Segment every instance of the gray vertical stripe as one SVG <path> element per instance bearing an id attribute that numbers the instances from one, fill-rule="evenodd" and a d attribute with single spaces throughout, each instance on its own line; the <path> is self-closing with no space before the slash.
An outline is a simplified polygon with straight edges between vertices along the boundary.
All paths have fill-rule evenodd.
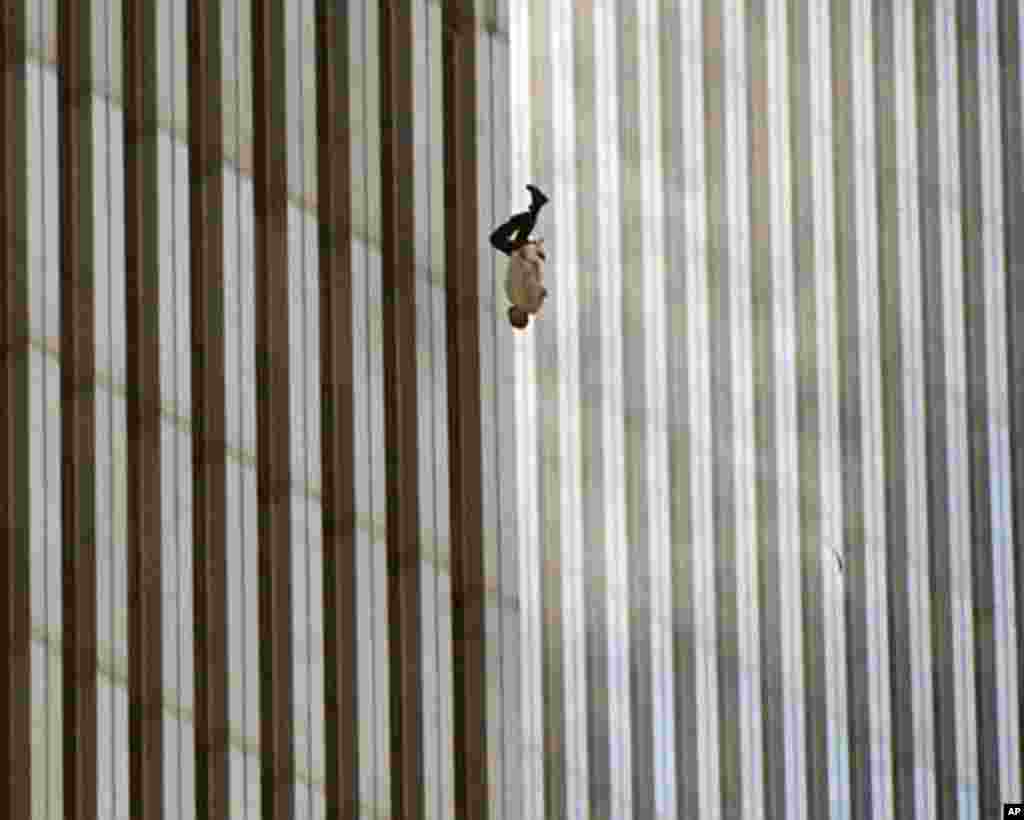
<path id="1" fill-rule="evenodd" d="M 864 283 L 859 278 L 865 237 L 858 234 L 856 205 L 863 194 L 856 173 L 856 142 L 861 136 L 855 129 L 852 22 L 850 3 L 835 3 L 831 19 L 831 85 L 833 100 L 834 163 L 829 172 L 834 173 L 835 209 L 837 324 L 837 365 L 840 394 L 841 469 L 844 517 L 841 553 L 829 557 L 829 572 L 833 569 L 843 580 L 847 634 L 847 695 L 850 707 L 848 725 L 850 756 L 850 817 L 872 818 L 879 808 L 872 786 L 871 755 L 873 749 L 871 728 L 872 654 L 869 644 L 870 586 L 875 579 L 869 577 L 873 544 L 868 543 L 868 527 L 874 523 L 866 520 L 865 476 L 871 468 L 867 461 L 869 443 L 864 429 L 868 408 L 861 399 L 865 385 L 861 382 L 864 359 L 872 354 L 864 346 L 861 329 L 867 318 L 862 313 Z"/>
<path id="2" fill-rule="evenodd" d="M 604 413 L 606 393 L 616 387 L 605 383 L 609 344 L 615 344 L 603 322 L 602 308 L 613 297 L 601 289 L 602 262 L 599 243 L 608 241 L 602 234 L 601 216 L 609 195 L 603 187 L 601 156 L 604 140 L 617 141 L 617 135 L 606 134 L 598 117 L 600 94 L 611 95 L 598 76 L 599 36 L 608 17 L 600 3 L 588 0 L 579 11 L 588 15 L 588 23 L 574 25 L 574 99 L 577 142 L 577 182 L 582 190 L 600 191 L 597 203 L 580 198 L 577 204 L 577 249 L 579 264 L 580 358 L 580 429 L 582 482 L 590 490 L 583 496 L 583 522 L 586 617 L 585 624 L 587 695 L 588 804 L 595 819 L 614 816 L 612 751 L 615 735 L 612 726 L 613 679 L 610 672 L 611 656 L 621 649 L 610 643 L 609 623 L 613 580 L 610 576 L 612 568 L 606 557 L 610 546 L 606 512 L 613 499 L 607 473 L 606 428 L 616 423 Z"/>
<path id="3" fill-rule="evenodd" d="M 820 396 L 820 358 L 827 354 L 817 348 L 817 326 L 828 318 L 818 315 L 817 288 L 822 286 L 815 274 L 816 243 L 821 241 L 822 227 L 815 212 L 814 177 L 831 169 L 814 167 L 815 112 L 811 101 L 813 72 L 820 68 L 811 65 L 810 16 L 820 10 L 811 0 L 789 0 L 787 11 L 787 39 L 790 70 L 789 104 L 793 198 L 794 294 L 797 327 L 796 344 L 797 388 L 798 392 L 797 427 L 799 452 L 801 553 L 800 593 L 803 660 L 802 674 L 805 691 L 805 729 L 808 807 L 811 813 L 823 813 L 828 802 L 828 745 L 825 655 L 825 619 L 821 571 L 825 539 L 821 454 L 824 422 Z"/>
<path id="4" fill-rule="evenodd" d="M 1007 374 L 1009 387 L 1009 426 L 1011 454 L 1010 501 L 1012 512 L 1014 571 L 1012 575 L 1016 618 L 1016 641 L 1018 664 L 1024 657 L 1024 558 L 1021 547 L 1024 542 L 1024 397 L 1021 386 L 1024 382 L 1024 231 L 1017 229 L 1024 219 L 1024 182 L 1019 175 L 1007 174 L 1007 169 L 1021 168 L 1024 163 L 1024 114 L 1022 110 L 1021 43 L 1021 2 L 1001 2 L 998 6 L 1000 85 L 1000 127 L 1002 142 L 1004 176 L 1003 195 L 1004 222 L 1007 227 L 1004 236 L 1007 346 Z M 1018 734 L 1024 737 L 1024 682 L 1018 680 Z M 1024 753 L 1022 753 L 1016 782 L 1024 782 Z"/>
<path id="5" fill-rule="evenodd" d="M 927 433 L 929 502 L 929 584 L 932 615 L 932 657 L 935 699 L 933 704 L 936 736 L 936 813 L 941 816 L 958 816 L 956 741 L 953 723 L 956 708 L 953 675 L 952 623 L 950 601 L 949 555 L 952 533 L 947 497 L 950 479 L 944 427 L 948 412 L 946 391 L 945 352 L 949 343 L 943 325 L 941 208 L 944 192 L 937 185 L 940 176 L 938 146 L 939 139 L 936 40 L 936 10 L 932 3 L 919 0 L 915 3 L 916 91 L 919 116 L 917 147 L 922 179 L 920 229 L 923 303 L 926 425 Z"/>
<path id="6" fill-rule="evenodd" d="M 775 393 L 777 389 L 772 292 L 775 285 L 771 205 L 771 151 L 768 8 L 764 0 L 746 0 L 747 39 L 748 113 L 750 125 L 750 203 L 752 339 L 756 468 L 756 528 L 759 536 L 757 604 L 760 632 L 762 727 L 761 755 L 764 786 L 764 813 L 766 820 L 781 820 L 786 817 L 787 798 L 785 773 L 786 755 L 777 753 L 785 747 L 783 674 L 779 649 L 782 638 L 781 610 L 784 604 L 780 594 L 780 551 L 785 547 L 780 536 L 778 426 Z"/>
<path id="7" fill-rule="evenodd" d="M 926 457 L 927 438 L 923 419 L 925 395 L 922 293 L 924 264 L 919 180 L 918 129 L 926 112 L 919 108 L 915 91 L 920 43 L 913 7 L 876 1 L 873 13 L 877 59 L 876 81 L 877 117 L 880 328 L 882 337 L 883 419 L 885 457 L 889 594 L 887 612 L 892 637 L 889 665 L 893 720 L 893 791 L 896 816 L 933 817 L 935 797 L 932 672 L 929 648 L 932 642 L 928 582 L 929 519 L 927 512 L 928 473 Z"/>
<path id="8" fill-rule="evenodd" d="M 732 66 L 724 32 L 728 10 L 721 3 L 703 2 L 705 132 L 720 135 L 707 142 L 708 267 L 711 339 L 711 399 L 716 412 L 712 415 L 713 465 L 713 496 L 715 532 L 715 592 L 718 615 L 717 649 L 719 682 L 719 741 L 722 746 L 722 806 L 726 817 L 740 814 L 743 787 L 739 759 L 739 667 L 736 580 L 736 517 L 735 476 L 737 449 L 733 387 L 733 305 L 730 297 L 739 274 L 730 263 L 734 250 L 731 246 L 730 213 L 733 206 L 729 181 L 730 143 L 734 136 L 727 112 Z"/>
<path id="9" fill-rule="evenodd" d="M 622 324 L 624 457 L 625 523 L 622 547 L 628 554 L 629 657 L 632 782 L 632 808 L 638 816 L 655 817 L 655 767 L 653 737 L 654 726 L 652 660 L 651 495 L 646 489 L 651 442 L 647 423 L 654 410 L 650 403 L 646 363 L 648 354 L 644 328 L 650 318 L 645 312 L 645 298 L 654 272 L 645 269 L 645 224 L 651 203 L 645 200 L 642 175 L 643 152 L 642 131 L 641 118 L 648 114 L 639 70 L 641 43 L 640 0 L 621 0 L 616 3 L 617 39 L 615 53 L 617 72 L 619 143 L 622 169 L 620 221 L 613 230 L 621 231 Z"/>
<path id="10" fill-rule="evenodd" d="M 664 348 L 669 415 L 667 452 L 668 462 L 667 490 L 670 501 L 668 540 L 671 552 L 671 633 L 672 637 L 674 741 L 671 750 L 677 816 L 684 817 L 700 816 L 700 787 L 693 774 L 699 767 L 698 720 L 696 673 L 697 648 L 693 588 L 694 523 L 690 500 L 692 440 L 687 426 L 690 408 L 687 344 L 690 330 L 686 308 L 690 261 L 698 252 L 688 240 L 687 229 L 693 208 L 687 203 L 692 174 L 685 151 L 688 134 L 686 101 L 678 86 L 678 78 L 687 72 L 682 40 L 684 18 L 679 2 L 664 0 L 658 4 L 659 34 L 659 92 L 662 97 L 662 151 L 666 200 L 664 214 L 666 280 L 664 290 L 666 310 Z"/>
<path id="11" fill-rule="evenodd" d="M 568 794 L 571 769 L 578 761 L 571 759 L 565 661 L 568 639 L 564 615 L 567 602 L 562 580 L 565 569 L 563 537 L 565 512 L 561 504 L 562 487 L 569 479 L 561 445 L 566 421 L 559 411 L 562 389 L 558 325 L 568 321 L 563 312 L 569 305 L 564 298 L 547 300 L 544 321 L 534 322 L 537 398 L 536 435 L 531 444 L 536 448 L 538 489 L 539 555 L 542 650 L 544 816 L 550 820 L 566 817 L 573 809 Z M 536 75 L 531 71 L 531 95 L 542 109 L 530 135 L 532 164 L 528 170 L 530 181 L 553 193 L 556 181 L 563 196 L 570 180 L 555 180 L 555 167 L 557 142 L 554 92 L 553 83 L 543 81 L 552 76 L 558 32 L 551 25 L 559 0 L 530 0 L 530 60 L 537 68 Z M 544 214 L 546 226 L 538 230 L 553 233 L 559 227 L 551 205 Z M 514 204 L 523 201 L 525 194 L 518 185 L 512 191 Z M 560 252 L 568 256 L 568 247 Z"/>
<path id="12" fill-rule="evenodd" d="M 995 602 L 993 598 L 993 533 L 991 509 L 993 455 L 990 451 L 988 421 L 991 410 L 987 360 L 992 354 L 986 339 L 986 293 L 985 224 L 997 217 L 984 208 L 981 145 L 979 82 L 980 37 L 977 5 L 973 2 L 957 3 L 956 42 L 958 61 L 960 181 L 962 195 L 958 229 L 962 230 L 963 254 L 963 312 L 965 327 L 967 448 L 969 453 L 968 478 L 970 484 L 972 628 L 974 632 L 975 703 L 967 706 L 973 713 L 978 738 L 977 799 L 981 817 L 998 815 L 1002 808 L 999 761 L 994 632 Z"/>

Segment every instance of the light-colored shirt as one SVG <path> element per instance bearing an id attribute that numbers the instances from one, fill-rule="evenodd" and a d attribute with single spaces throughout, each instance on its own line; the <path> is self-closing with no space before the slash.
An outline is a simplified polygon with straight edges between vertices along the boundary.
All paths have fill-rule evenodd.
<path id="1" fill-rule="evenodd" d="M 505 286 L 507 298 L 514 304 L 529 314 L 536 314 L 540 309 L 547 296 L 547 291 L 543 284 L 544 261 L 545 253 L 542 241 L 527 243 L 511 255 Z"/>

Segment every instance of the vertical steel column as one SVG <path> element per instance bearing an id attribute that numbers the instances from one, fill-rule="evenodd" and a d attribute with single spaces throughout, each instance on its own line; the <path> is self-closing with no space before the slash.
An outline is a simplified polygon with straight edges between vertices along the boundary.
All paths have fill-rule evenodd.
<path id="1" fill-rule="evenodd" d="M 268 820 L 288 820 L 294 813 L 294 756 L 292 730 L 291 533 L 291 514 L 289 361 L 287 210 L 288 206 L 285 59 L 286 54 L 284 4 L 275 0 L 252 0 L 253 95 L 255 220 L 255 353 L 257 388 L 258 571 L 259 575 L 261 789 L 263 810 Z"/>
<path id="2" fill-rule="evenodd" d="M 2 788 L 0 806 L 11 818 L 31 816 L 31 739 L 30 562 L 29 410 L 29 324 L 26 191 L 26 41 L 24 0 L 4 0 L 0 7 L 0 56 L 3 72 L 0 76 L 0 121 L 6 125 L 0 144 L 0 361 L 0 403 L 4 425 L 0 434 L 0 553 L 0 592 L 5 599 L 0 610 L 0 639 L 5 644 L 6 667 L 0 697 L 0 720 L 4 729 Z"/>
<path id="3" fill-rule="evenodd" d="M 462 0 L 443 4 L 444 117 L 446 302 L 451 553 L 454 728 L 455 812 L 457 817 L 480 818 L 490 816 L 486 716 L 485 588 L 482 505 L 479 291 L 477 143 L 476 34 L 473 0 Z"/>
<path id="4" fill-rule="evenodd" d="M 92 8 L 91 0 L 58 0 L 58 76 L 59 208 L 61 231 L 60 264 L 60 306 L 62 478 L 62 597 L 64 634 L 63 651 L 63 699 L 64 807 L 67 820 L 93 820 L 97 815 L 97 651 L 95 355 L 94 228 L 93 199 Z"/>
<path id="5" fill-rule="evenodd" d="M 192 417 L 193 427 L 194 651 L 196 810 L 199 820 L 221 820 L 229 815 L 229 762 L 226 486 L 226 416 L 224 339 L 223 108 L 220 3 L 191 0 L 187 6 L 189 166 Z"/>
<path id="6" fill-rule="evenodd" d="M 384 375 L 387 513 L 388 612 L 389 616 L 392 814 L 405 820 L 419 820 L 424 815 L 422 735 L 421 583 L 418 496 L 415 261 L 413 98 L 412 0 L 380 0 L 381 136 Z"/>
<path id="7" fill-rule="evenodd" d="M 316 0 L 317 157 L 318 175 L 321 388 L 324 639 L 326 778 L 327 820 L 357 820 L 359 813 L 359 757 L 358 734 L 353 728 L 360 718 L 358 696 L 357 572 L 355 495 L 352 279 L 352 204 L 349 117 L 349 20 L 347 6 L 331 0 Z"/>
<path id="8" fill-rule="evenodd" d="M 129 716 L 129 803 L 132 817 L 163 818 L 163 647 L 153 636 L 162 634 L 162 572 L 161 455 L 159 283 L 158 137 L 158 101 L 156 55 L 156 16 L 151 4 L 142 0 L 123 0 L 124 144 L 126 343 L 128 452 L 127 457 Z"/>

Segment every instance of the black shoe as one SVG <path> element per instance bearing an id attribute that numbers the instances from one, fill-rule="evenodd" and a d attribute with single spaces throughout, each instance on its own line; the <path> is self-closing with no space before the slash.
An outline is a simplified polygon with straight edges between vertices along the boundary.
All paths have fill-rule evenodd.
<path id="1" fill-rule="evenodd" d="M 549 201 L 547 196 L 542 193 L 536 186 L 530 184 L 525 187 L 531 195 L 532 200 L 530 210 L 536 213 Z"/>

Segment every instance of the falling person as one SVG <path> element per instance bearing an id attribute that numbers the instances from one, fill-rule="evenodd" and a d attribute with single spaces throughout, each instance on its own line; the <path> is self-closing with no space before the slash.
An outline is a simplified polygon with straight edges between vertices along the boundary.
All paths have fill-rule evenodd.
<path id="1" fill-rule="evenodd" d="M 531 204 L 528 210 L 514 215 L 491 234 L 490 241 L 494 248 L 510 256 L 510 261 L 505 284 L 506 295 L 512 304 L 508 310 L 508 318 L 513 327 L 520 330 L 527 328 L 531 316 L 538 313 L 549 292 L 543 285 L 543 273 L 546 256 L 543 239 L 531 239 L 530 235 L 536 223 L 539 212 L 549 199 L 535 186 L 528 184 L 527 189 L 531 195 Z"/>

